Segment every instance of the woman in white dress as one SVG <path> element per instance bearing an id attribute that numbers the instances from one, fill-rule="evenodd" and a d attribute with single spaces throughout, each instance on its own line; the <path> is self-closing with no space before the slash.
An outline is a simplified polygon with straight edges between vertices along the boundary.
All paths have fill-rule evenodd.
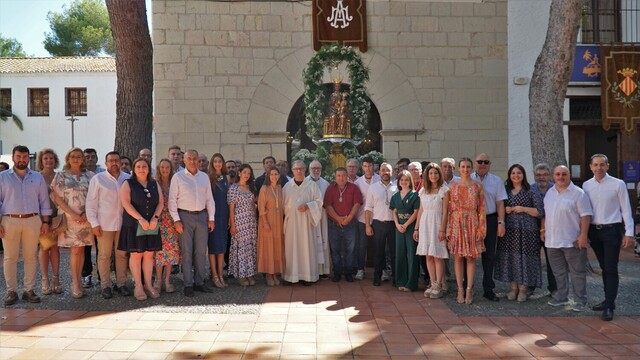
<path id="1" fill-rule="evenodd" d="M 419 193 L 421 205 L 418 214 L 419 221 L 414 230 L 414 240 L 418 241 L 416 254 L 426 256 L 426 263 L 431 281 L 431 287 L 424 292 L 424 296 L 435 299 L 442 297 L 447 290 L 446 279 L 444 275 L 444 259 L 448 259 L 447 243 L 445 234 L 448 217 L 449 188 L 443 184 L 443 174 L 439 164 L 431 163 L 426 166 L 422 176 L 422 182 L 423 186 Z"/>

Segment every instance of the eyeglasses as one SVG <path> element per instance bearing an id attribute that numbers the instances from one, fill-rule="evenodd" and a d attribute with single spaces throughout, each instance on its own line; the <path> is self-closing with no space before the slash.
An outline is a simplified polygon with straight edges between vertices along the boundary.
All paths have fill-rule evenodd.
<path id="1" fill-rule="evenodd" d="M 292 168 L 293 171 L 302 171 L 305 169 L 303 168 Z"/>
<path id="2" fill-rule="evenodd" d="M 476 160 L 476 163 L 480 165 L 484 164 L 485 165 L 489 165 L 491 163 L 490 160 Z"/>
<path id="3" fill-rule="evenodd" d="M 148 189 L 144 188 L 143 190 L 146 194 L 146 196 L 147 198 L 151 198 L 151 195 Z"/>

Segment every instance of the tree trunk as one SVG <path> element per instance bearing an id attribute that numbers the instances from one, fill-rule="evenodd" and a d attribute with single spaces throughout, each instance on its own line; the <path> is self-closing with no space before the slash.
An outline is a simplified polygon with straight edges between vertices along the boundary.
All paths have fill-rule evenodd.
<path id="1" fill-rule="evenodd" d="M 116 56 L 117 82 L 116 124 L 115 149 L 123 155 L 135 159 L 141 148 L 151 148 L 152 138 L 152 122 L 153 106 L 152 102 L 153 80 L 153 52 L 146 14 L 145 0 L 106 0 L 115 48 Z"/>
<path id="2" fill-rule="evenodd" d="M 530 133 L 533 164 L 545 162 L 553 166 L 568 164 L 565 154 L 563 131 L 563 111 L 568 82 L 572 71 L 583 0 L 552 0 L 547 34 L 541 53 L 537 59 L 530 87 L 529 99 Z"/>

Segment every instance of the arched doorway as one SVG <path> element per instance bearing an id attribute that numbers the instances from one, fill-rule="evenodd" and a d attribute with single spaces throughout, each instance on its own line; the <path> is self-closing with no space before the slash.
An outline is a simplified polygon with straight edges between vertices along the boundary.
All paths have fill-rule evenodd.
<path id="1" fill-rule="evenodd" d="M 307 134 L 306 124 L 306 118 L 304 114 L 304 95 L 301 95 L 292 107 L 287 120 L 287 132 L 289 135 L 287 139 L 287 160 L 290 164 L 293 155 L 301 149 L 316 150 L 316 145 Z M 367 127 L 368 131 L 366 136 L 360 144 L 356 146 L 358 152 L 362 155 L 372 151 L 382 152 L 382 145 L 380 133 L 379 133 L 382 128 L 382 124 L 380 114 L 374 103 L 369 98 L 370 106 L 369 119 Z M 334 90 L 334 85 L 330 83 L 323 84 L 325 98 L 328 99 Z M 349 91 L 350 87 L 349 84 L 342 84 L 340 91 Z"/>

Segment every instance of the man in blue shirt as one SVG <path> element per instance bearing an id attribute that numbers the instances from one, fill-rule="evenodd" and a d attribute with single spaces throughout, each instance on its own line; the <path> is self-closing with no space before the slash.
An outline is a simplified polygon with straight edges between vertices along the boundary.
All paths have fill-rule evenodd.
<path id="1" fill-rule="evenodd" d="M 37 272 L 37 257 L 39 236 L 49 231 L 51 210 L 48 194 L 47 185 L 42 175 L 28 168 L 29 160 L 29 149 L 25 146 L 17 145 L 12 152 L 13 168 L 0 173 L 0 236 L 3 240 L 4 252 L 4 270 L 7 292 L 4 302 L 5 306 L 13 305 L 18 300 L 17 289 L 17 264 L 20 253 L 20 245 L 22 245 L 22 253 L 24 261 L 24 291 L 22 295 L 22 299 L 31 303 L 37 303 L 41 301 L 34 291 Z"/>

